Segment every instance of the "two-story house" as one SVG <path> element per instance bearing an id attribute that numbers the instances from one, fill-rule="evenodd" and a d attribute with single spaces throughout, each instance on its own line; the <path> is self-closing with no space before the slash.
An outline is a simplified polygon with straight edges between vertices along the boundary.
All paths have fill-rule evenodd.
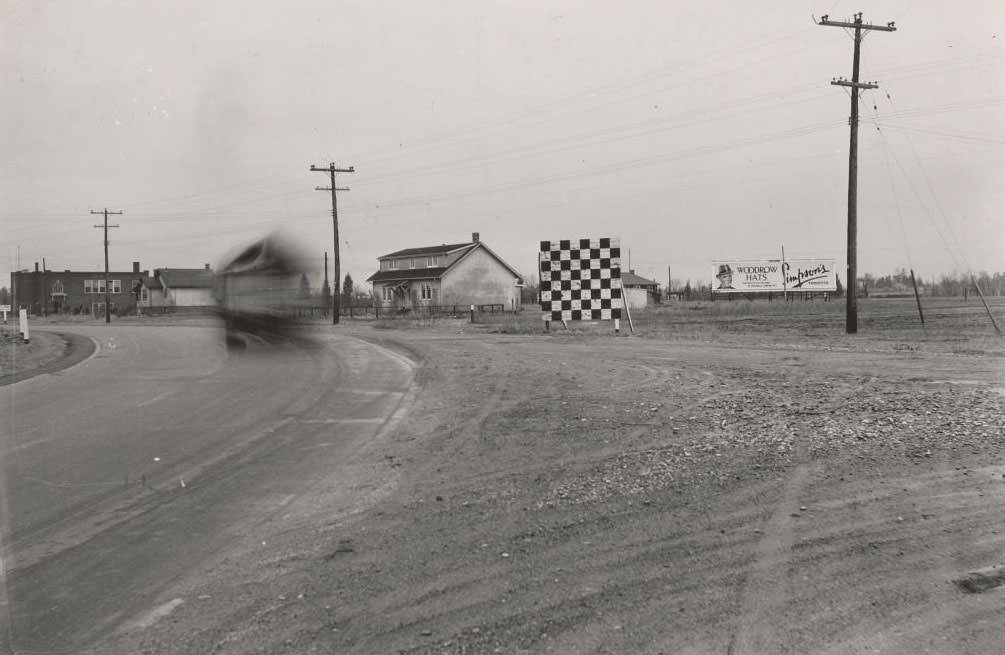
<path id="1" fill-rule="evenodd" d="M 374 301 L 377 307 L 388 309 L 409 309 L 425 306 L 470 306 L 501 305 L 504 310 L 513 311 L 520 307 L 520 291 L 524 283 L 520 274 L 481 241 L 477 232 L 472 234 L 472 242 L 402 249 L 379 257 L 379 270 L 366 280 L 373 284 Z"/>

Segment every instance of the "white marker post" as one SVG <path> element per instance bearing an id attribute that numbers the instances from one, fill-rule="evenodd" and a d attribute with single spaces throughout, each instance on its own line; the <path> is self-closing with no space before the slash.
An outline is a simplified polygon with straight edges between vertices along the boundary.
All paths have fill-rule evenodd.
<path id="1" fill-rule="evenodd" d="M 28 343 L 30 339 L 29 333 L 27 309 L 20 309 L 19 314 L 20 332 L 25 343 Z"/>
<path id="2" fill-rule="evenodd" d="M 0 305 L 0 311 L 3 315 L 3 323 L 6 324 L 8 323 L 7 315 L 11 310 L 11 305 Z"/>

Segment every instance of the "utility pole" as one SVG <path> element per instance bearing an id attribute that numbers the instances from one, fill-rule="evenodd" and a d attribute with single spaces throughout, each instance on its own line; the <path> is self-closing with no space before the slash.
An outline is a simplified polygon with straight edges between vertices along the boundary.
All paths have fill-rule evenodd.
<path id="1" fill-rule="evenodd" d="M 322 293 L 324 297 L 323 302 L 323 316 L 327 319 L 328 305 L 329 301 L 331 298 L 331 288 L 329 283 L 328 266 L 328 252 L 324 251 L 324 284 L 322 289 Z"/>
<path id="2" fill-rule="evenodd" d="M 845 86 L 851 88 L 850 144 L 849 163 L 847 245 L 847 273 L 848 279 L 846 299 L 846 333 L 853 334 L 857 332 L 857 150 L 859 114 L 858 109 L 859 89 L 875 89 L 879 87 L 874 83 L 863 83 L 859 82 L 860 56 L 860 46 L 863 36 L 863 31 L 876 30 L 891 32 L 896 30 L 894 22 L 890 22 L 885 25 L 875 25 L 863 23 L 861 12 L 854 15 L 854 22 L 831 21 L 827 15 L 822 16 L 819 25 L 840 27 L 854 30 L 853 76 L 851 81 L 840 78 L 832 80 L 831 85 Z"/>
<path id="3" fill-rule="evenodd" d="M 108 226 L 108 215 L 121 215 L 123 211 L 109 211 L 106 207 L 102 212 L 90 211 L 91 214 L 99 215 L 104 214 L 104 221 L 103 225 L 95 225 L 94 228 L 104 228 L 104 283 L 105 291 L 104 295 L 105 303 L 105 322 L 110 324 L 110 308 L 109 285 L 109 264 L 108 247 L 109 245 L 108 232 L 109 227 L 118 228 L 119 225 Z"/>
<path id="4" fill-rule="evenodd" d="M 328 168 L 323 168 L 311 165 L 310 170 L 316 172 L 327 172 L 330 176 L 330 187 L 316 187 L 315 191 L 331 191 L 334 240 L 333 263 L 333 273 L 335 282 L 333 302 L 333 325 L 338 325 L 340 318 L 340 292 L 341 288 L 340 277 L 340 262 L 339 233 L 337 211 L 337 191 L 349 191 L 348 187 L 336 188 L 335 175 L 340 172 L 353 173 L 355 168 L 351 166 L 346 169 L 336 168 L 335 163 L 330 163 Z"/>

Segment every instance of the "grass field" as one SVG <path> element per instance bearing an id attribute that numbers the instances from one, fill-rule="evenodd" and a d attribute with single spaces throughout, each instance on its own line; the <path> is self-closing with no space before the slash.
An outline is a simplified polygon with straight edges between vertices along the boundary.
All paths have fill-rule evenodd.
<path id="1" fill-rule="evenodd" d="M 888 346 L 895 349 L 1005 356 L 1005 344 L 979 300 L 951 298 L 923 299 L 924 325 L 920 319 L 915 301 L 907 298 L 875 299 L 864 298 L 858 301 L 858 333 L 851 336 L 845 332 L 845 304 L 843 300 L 824 302 L 751 301 L 747 300 L 680 302 L 653 306 L 632 313 L 632 322 L 622 318 L 620 334 L 642 338 L 695 340 L 739 343 L 792 342 L 826 349 L 863 347 L 864 341 L 877 347 Z M 502 333 L 531 334 L 545 332 L 544 322 L 536 308 L 529 307 L 519 313 L 477 315 L 476 323 L 483 328 Z M 615 334 L 611 322 L 569 322 L 568 327 L 552 322 L 549 331 L 555 335 L 577 336 Z M 990 298 L 989 305 L 999 326 L 1005 326 L 1005 298 Z"/>

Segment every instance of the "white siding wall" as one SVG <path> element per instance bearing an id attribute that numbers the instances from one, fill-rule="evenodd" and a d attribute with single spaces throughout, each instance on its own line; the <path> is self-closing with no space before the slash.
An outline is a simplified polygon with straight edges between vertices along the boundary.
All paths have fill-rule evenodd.
<path id="1" fill-rule="evenodd" d="M 632 310 L 641 310 L 647 307 L 649 295 L 646 289 L 636 288 L 631 288 L 627 289 L 623 289 L 623 295 L 629 309 Z"/>
<path id="2" fill-rule="evenodd" d="M 447 305 L 452 304 L 502 304 L 507 312 L 519 307 L 520 289 L 515 286 L 515 275 L 482 248 L 477 248 L 466 258 L 445 274 L 442 283 L 441 304 Z"/>
<path id="3" fill-rule="evenodd" d="M 211 289 L 169 289 L 169 296 L 168 305 L 184 307 L 190 307 L 211 306 L 215 304 Z"/>

